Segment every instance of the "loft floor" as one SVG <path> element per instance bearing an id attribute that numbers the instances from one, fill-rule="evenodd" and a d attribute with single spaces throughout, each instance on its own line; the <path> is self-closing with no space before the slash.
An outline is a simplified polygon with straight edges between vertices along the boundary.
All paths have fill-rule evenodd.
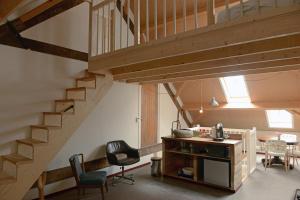
<path id="1" fill-rule="evenodd" d="M 234 194 L 219 190 L 184 182 L 169 178 L 162 180 L 158 178 L 152 178 L 150 175 L 150 165 L 135 171 L 136 183 L 134 186 L 123 184 L 118 185 L 114 187 L 109 187 L 109 193 L 106 194 L 106 200 L 114 200 L 118 199 L 127 200 L 189 200 L 212 200 L 216 199 L 221 200 L 237 200 L 235 199 L 244 200 L 264 200 L 268 199 L 277 200 L 288 200 L 293 199 L 295 190 L 300 187 L 300 166 L 295 165 L 295 169 L 285 172 L 282 167 L 274 167 L 265 171 L 260 161 L 261 157 L 259 155 L 258 160 L 258 165 L 256 170 L 246 181 L 238 192 Z M 86 191 L 86 195 L 79 198 L 77 196 L 77 190 L 74 189 L 46 199 L 51 200 L 72 200 L 76 199 L 89 200 L 96 200 L 100 199 L 100 190 L 91 189 Z"/>

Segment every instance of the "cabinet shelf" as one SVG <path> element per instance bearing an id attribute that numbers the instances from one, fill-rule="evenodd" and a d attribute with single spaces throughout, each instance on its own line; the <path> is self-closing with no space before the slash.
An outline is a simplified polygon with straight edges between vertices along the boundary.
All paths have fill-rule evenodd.
<path id="1" fill-rule="evenodd" d="M 192 178 L 188 178 L 177 175 L 177 173 L 175 172 L 169 172 L 164 174 L 165 177 L 169 177 L 182 180 L 188 181 L 194 183 L 196 183 L 202 185 L 211 186 L 217 188 L 229 190 L 231 190 L 231 188 L 227 187 L 220 186 L 209 183 L 207 183 L 202 180 L 196 180 Z"/>
<path id="2" fill-rule="evenodd" d="M 164 152 L 171 153 L 185 155 L 189 156 L 193 156 L 201 158 L 210 158 L 220 160 L 228 161 L 232 160 L 230 158 L 226 158 L 213 156 L 208 155 L 205 153 L 189 153 L 183 152 L 176 150 L 167 150 Z"/>

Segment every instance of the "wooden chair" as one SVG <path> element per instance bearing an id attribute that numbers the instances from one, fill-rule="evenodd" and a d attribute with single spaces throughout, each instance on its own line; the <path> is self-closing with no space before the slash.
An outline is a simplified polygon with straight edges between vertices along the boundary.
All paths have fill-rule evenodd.
<path id="1" fill-rule="evenodd" d="M 283 163 L 284 161 L 285 170 L 287 171 L 289 167 L 289 155 L 286 142 L 281 140 L 267 140 L 265 146 L 265 171 L 267 167 L 267 165 L 271 166 L 272 156 L 275 157 L 279 157 L 277 158 L 283 157 L 284 159 Z"/>
<path id="2" fill-rule="evenodd" d="M 83 193 L 85 193 L 85 188 L 100 188 L 101 192 L 102 200 L 104 200 L 104 185 L 108 193 L 107 177 L 107 173 L 104 171 L 95 171 L 86 173 L 85 171 L 83 154 L 75 154 L 70 157 L 69 160 L 72 170 L 73 174 L 75 178 L 78 190 L 79 196 L 80 194 L 81 189 L 83 189 Z M 80 158 L 81 156 L 81 164 L 80 161 L 79 156 Z"/>

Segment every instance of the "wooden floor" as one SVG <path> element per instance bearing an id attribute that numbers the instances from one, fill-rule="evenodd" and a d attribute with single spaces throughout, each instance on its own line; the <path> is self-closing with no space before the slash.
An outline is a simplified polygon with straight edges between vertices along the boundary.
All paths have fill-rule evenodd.
<path id="1" fill-rule="evenodd" d="M 134 171 L 136 178 L 136 184 L 132 186 L 132 185 L 121 184 L 114 187 L 110 186 L 109 191 L 105 196 L 107 200 L 189 200 L 215 200 L 213 199 L 229 200 L 292 200 L 296 189 L 300 187 L 300 166 L 298 166 L 293 170 L 285 172 L 282 167 L 274 167 L 265 171 L 260 161 L 258 161 L 258 168 L 244 184 L 238 192 L 234 194 L 224 191 L 210 188 L 189 183 L 182 182 L 174 179 L 169 179 L 152 178 L 150 175 L 150 165 Z M 72 200 L 76 199 L 89 200 L 100 200 L 100 190 L 91 189 L 86 191 L 86 195 L 78 197 L 76 190 L 71 190 L 52 197 L 46 198 L 49 200 Z"/>

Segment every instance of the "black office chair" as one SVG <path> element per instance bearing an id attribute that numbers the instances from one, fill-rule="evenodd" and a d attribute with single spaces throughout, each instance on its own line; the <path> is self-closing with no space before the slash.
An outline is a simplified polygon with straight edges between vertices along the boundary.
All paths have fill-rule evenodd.
<path id="1" fill-rule="evenodd" d="M 107 143 L 106 147 L 106 151 L 108 162 L 112 165 L 116 165 L 121 167 L 122 171 L 121 176 L 115 176 L 113 180 L 113 186 L 115 183 L 115 177 L 119 178 L 117 179 L 118 181 L 125 180 L 129 180 L 131 184 L 134 184 L 135 180 L 134 180 L 132 175 L 128 176 L 125 176 L 124 167 L 130 165 L 137 163 L 140 161 L 140 156 L 138 150 L 131 147 L 125 142 L 123 140 L 120 140 L 116 141 L 112 141 Z"/>

